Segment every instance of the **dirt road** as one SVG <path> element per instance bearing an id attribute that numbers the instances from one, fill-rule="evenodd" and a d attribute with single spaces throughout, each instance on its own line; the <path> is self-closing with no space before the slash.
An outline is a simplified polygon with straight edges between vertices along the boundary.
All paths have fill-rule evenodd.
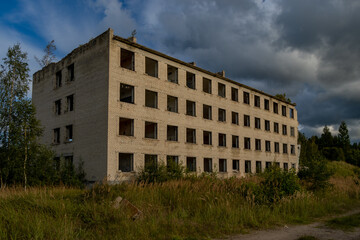
<path id="1" fill-rule="evenodd" d="M 323 240 L 360 240 L 360 228 L 354 229 L 354 231 L 349 232 L 345 232 L 341 230 L 333 229 L 326 227 L 324 222 L 317 222 L 312 224 L 304 225 L 298 225 L 286 226 L 269 230 L 254 231 L 249 234 L 243 234 L 234 236 L 230 236 L 224 239 L 231 240 L 296 240 L 303 236 L 312 236 L 318 239 Z M 355 214 L 360 212 L 360 210 L 356 210 L 340 216 L 345 216 Z"/>

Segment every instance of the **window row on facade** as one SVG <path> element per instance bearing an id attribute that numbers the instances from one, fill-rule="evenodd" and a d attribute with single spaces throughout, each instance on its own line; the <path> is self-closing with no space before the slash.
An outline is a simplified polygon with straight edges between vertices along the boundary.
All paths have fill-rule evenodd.
<path id="1" fill-rule="evenodd" d="M 73 125 L 66 125 L 64 129 L 60 128 L 54 128 L 53 131 L 53 144 L 59 144 L 62 142 L 66 143 L 70 143 L 73 142 Z M 64 131 L 65 129 L 65 134 L 63 137 L 61 132 Z"/>
<path id="2" fill-rule="evenodd" d="M 120 84 L 120 101 L 128 103 L 135 103 L 134 87 L 126 84 Z M 149 90 L 145 89 L 145 106 L 151 108 L 158 108 L 158 93 L 154 91 Z M 167 108 L 166 110 L 170 112 L 179 113 L 178 108 L 179 102 L 178 97 L 169 95 L 167 95 Z M 197 115 L 196 102 L 190 100 L 186 100 L 186 115 L 196 117 Z M 213 107 L 204 103 L 202 106 L 202 115 L 203 119 L 213 120 Z M 220 122 L 226 122 L 226 109 L 218 108 L 217 111 L 217 120 Z M 231 110 L 231 123 L 236 125 L 240 125 L 239 113 Z M 251 127 L 251 120 L 249 115 L 243 114 L 243 125 L 247 127 Z M 254 117 L 254 125 L 255 129 L 262 129 L 262 124 L 260 118 Z M 263 127 L 265 131 L 270 131 L 270 120 L 263 120 Z M 273 122 L 273 133 L 279 133 L 279 123 Z M 288 126 L 284 124 L 282 126 L 282 134 L 287 135 Z M 295 128 L 290 126 L 290 136 L 295 136 Z"/>
<path id="3" fill-rule="evenodd" d="M 119 117 L 119 135 L 126 136 L 134 136 L 134 119 Z M 151 139 L 158 139 L 158 124 L 155 122 L 145 121 L 144 132 L 144 138 Z M 166 141 L 170 141 L 179 142 L 178 134 L 179 130 L 178 126 L 171 125 L 167 125 L 166 133 L 167 135 Z M 262 142 L 266 143 L 264 148 L 266 152 L 272 152 L 271 142 L 266 140 L 265 142 L 260 139 L 255 139 L 253 143 L 255 147 L 254 149 L 258 151 L 263 151 Z M 190 128 L 186 128 L 185 138 L 185 142 L 195 144 L 197 143 L 196 135 L 196 129 Z M 205 131 L 204 129 L 203 134 L 202 144 L 207 145 L 213 145 L 213 133 L 210 131 Z M 223 133 L 217 133 L 218 145 L 220 147 L 228 147 L 227 138 L 227 134 Z M 231 147 L 240 149 L 240 139 L 238 135 L 231 135 Z M 251 138 L 247 137 L 244 137 L 243 146 L 244 149 L 252 150 Z M 273 142 L 273 152 L 280 153 L 280 142 Z M 283 142 L 282 149 L 284 154 L 288 154 L 288 144 Z M 295 155 L 295 145 L 290 145 L 290 153 Z"/>
<path id="4" fill-rule="evenodd" d="M 122 68 L 125 68 L 130 70 L 135 71 L 135 56 L 134 52 L 121 48 L 121 57 L 120 64 Z M 239 89 L 235 87 L 231 87 L 231 92 L 228 94 L 226 91 L 226 84 L 219 82 L 217 84 L 217 93 L 218 97 L 227 98 L 227 94 L 232 101 L 239 102 Z M 145 74 L 154 77 L 158 78 L 158 61 L 149 57 L 145 57 Z M 167 81 L 178 84 L 178 68 L 174 66 L 167 65 Z M 258 95 L 254 95 L 254 99 L 253 106 L 258 108 L 262 108 L 266 110 L 270 111 L 270 100 L 266 98 L 263 99 L 263 104 L 261 104 L 261 97 Z M 204 93 L 213 94 L 213 80 L 203 77 L 202 82 L 202 90 Z M 196 78 L 194 73 L 187 71 L 186 74 L 186 86 L 190 89 L 196 89 Z M 281 105 L 281 115 L 286 117 L 289 113 L 289 118 L 294 118 L 294 108 L 289 108 L 285 105 Z M 242 101 L 244 104 L 251 105 L 250 97 L 250 93 L 246 91 L 243 91 L 243 97 Z M 277 102 L 273 102 L 272 106 L 272 110 L 274 114 L 279 114 L 279 105 Z"/>
<path id="5" fill-rule="evenodd" d="M 57 71 L 55 74 L 55 81 L 54 88 L 56 89 L 62 87 L 63 83 L 63 71 L 66 71 L 66 75 L 65 80 L 66 83 L 71 83 L 69 82 L 75 81 L 74 62 L 66 67 L 66 69 Z"/>
<path id="6" fill-rule="evenodd" d="M 244 169 L 240 168 L 240 159 L 232 159 L 230 163 L 232 165 L 228 167 L 228 160 L 224 158 L 215 159 L 206 157 L 202 158 L 202 168 L 204 172 L 223 172 L 223 173 L 231 171 L 235 172 L 254 173 L 252 170 L 252 165 L 253 161 L 247 160 L 244 161 Z M 134 153 L 118 153 L 118 170 L 122 172 L 130 172 L 134 171 Z M 296 163 L 291 163 L 290 167 L 288 162 L 283 162 L 281 167 L 280 162 L 274 162 L 266 161 L 264 167 L 262 161 L 255 161 L 255 173 L 259 173 L 273 164 L 283 168 L 285 170 L 289 170 L 289 167 L 296 169 Z M 158 155 L 154 154 L 144 154 L 144 169 L 145 171 L 151 167 L 157 167 L 159 163 L 158 160 Z M 201 165 L 201 164 L 197 165 L 197 158 L 188 156 L 186 159 L 186 170 L 190 172 L 197 172 L 197 166 Z M 179 161 L 179 156 L 167 155 L 166 158 L 166 165 L 170 167 L 174 164 L 181 164 Z"/>
<path id="7" fill-rule="evenodd" d="M 70 112 L 74 111 L 74 94 L 66 96 L 65 105 L 64 107 L 62 99 L 57 99 L 59 100 L 54 101 L 54 111 L 55 115 L 60 115 L 63 113 Z"/>

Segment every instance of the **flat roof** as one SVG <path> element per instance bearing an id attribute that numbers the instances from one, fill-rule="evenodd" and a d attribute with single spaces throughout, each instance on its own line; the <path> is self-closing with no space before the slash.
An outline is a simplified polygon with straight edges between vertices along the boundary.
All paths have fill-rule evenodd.
<path id="1" fill-rule="evenodd" d="M 251 87 L 230 79 L 204 69 L 193 65 L 193 64 L 185 62 L 157 51 L 144 46 L 121 37 L 114 35 L 112 39 L 125 43 L 129 45 L 148 52 L 153 54 L 167 59 L 177 63 L 193 69 L 226 81 L 247 89 L 251 90 L 275 99 L 277 100 L 296 107 L 296 103 L 291 103 L 272 95 Z"/>

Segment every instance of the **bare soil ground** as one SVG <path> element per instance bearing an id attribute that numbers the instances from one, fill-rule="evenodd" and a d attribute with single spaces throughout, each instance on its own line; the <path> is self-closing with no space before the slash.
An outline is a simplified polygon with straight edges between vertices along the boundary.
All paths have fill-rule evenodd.
<path id="1" fill-rule="evenodd" d="M 325 225 L 325 220 L 317 222 L 311 224 L 303 225 L 291 225 L 268 230 L 255 231 L 248 234 L 242 234 L 228 237 L 227 240 L 296 240 L 304 236 L 312 236 L 318 239 L 323 240 L 360 240 L 360 228 L 357 228 L 352 231 L 344 231 L 336 229 L 331 229 Z M 360 212 L 360 209 L 357 209 L 342 215 L 337 216 L 333 216 L 329 219 L 336 217 L 349 216 Z"/>

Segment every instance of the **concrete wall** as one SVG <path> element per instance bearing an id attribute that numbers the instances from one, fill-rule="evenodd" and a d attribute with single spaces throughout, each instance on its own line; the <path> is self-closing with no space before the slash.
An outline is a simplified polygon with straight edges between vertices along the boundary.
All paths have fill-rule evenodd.
<path id="1" fill-rule="evenodd" d="M 109 67 L 109 42 L 110 30 L 76 49 L 63 59 L 56 64 L 52 64 L 38 72 L 34 74 L 33 89 L 33 102 L 37 109 L 37 117 L 41 122 L 44 127 L 44 135 L 42 139 L 43 143 L 51 145 L 52 149 L 56 151 L 57 156 L 69 156 L 73 155 L 75 166 L 81 160 L 83 161 L 87 179 L 93 181 L 98 181 L 103 179 L 107 174 L 107 116 Z M 73 124 L 73 140 L 70 144 L 65 142 L 65 126 Z M 74 94 L 74 111 L 70 112 L 65 112 L 66 104 L 66 96 Z M 67 71 L 67 66 L 74 63 L 75 81 L 66 83 Z M 61 127 L 61 143 L 56 145 L 52 144 L 53 140 L 53 129 Z M 62 86 L 55 89 L 55 76 L 56 72 L 62 70 Z M 62 99 L 62 110 L 59 116 L 54 113 L 54 102 L 59 99 Z"/>

